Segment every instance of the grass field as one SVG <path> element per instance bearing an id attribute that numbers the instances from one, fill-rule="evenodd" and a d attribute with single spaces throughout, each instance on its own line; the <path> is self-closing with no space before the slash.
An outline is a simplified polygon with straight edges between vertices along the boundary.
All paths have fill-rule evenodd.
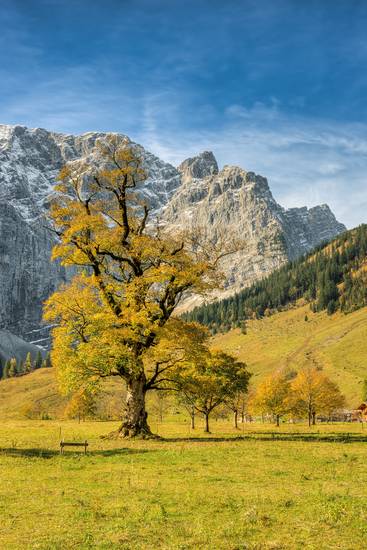
<path id="1" fill-rule="evenodd" d="M 242 335 L 239 329 L 215 337 L 214 346 L 234 354 L 246 362 L 253 373 L 252 383 L 256 385 L 263 376 L 280 367 L 287 367 L 296 370 L 305 365 L 321 367 L 340 387 L 347 399 L 347 406 L 356 407 L 360 404 L 362 393 L 362 382 L 367 376 L 367 307 L 347 315 L 339 313 L 329 316 L 324 312 L 313 314 L 308 305 L 279 313 L 261 320 L 247 321 L 247 335 Z M 307 314 L 308 320 L 304 321 Z"/>
<path id="2" fill-rule="evenodd" d="M 125 441 L 107 440 L 100 437 L 116 428 L 116 423 L 62 421 L 66 400 L 58 394 L 53 369 L 41 369 L 29 375 L 0 382 L 0 499 L 2 513 L 0 523 L 0 550 L 15 549 L 66 550 L 73 549 L 155 549 L 256 550 L 269 549 L 358 550 L 366 547 L 367 531 L 367 429 L 358 424 L 318 425 L 310 429 L 302 424 L 282 424 L 278 431 L 270 424 L 243 424 L 237 432 L 226 420 L 211 421 L 212 435 L 204 437 L 201 425 L 194 431 L 190 429 L 188 419 L 172 402 L 162 424 L 150 396 L 148 405 L 151 428 L 164 439 L 147 441 Z M 256 385 L 264 375 L 281 366 L 297 369 L 307 364 L 322 367 L 340 386 L 351 406 L 359 405 L 362 381 L 367 375 L 367 308 L 348 315 L 312 314 L 306 306 L 248 323 L 248 332 L 245 336 L 237 330 L 216 337 L 212 345 L 232 352 L 247 362 L 254 375 L 252 381 Z M 88 456 L 72 451 L 59 455 L 60 438 L 82 441 L 88 439 L 90 444 Z M 115 400 L 120 411 L 123 389 L 114 382 L 107 382 L 102 398 L 108 403 Z M 30 403 L 38 415 L 47 413 L 52 421 L 26 420 Z"/>
<path id="3" fill-rule="evenodd" d="M 359 424 L 316 426 L 313 431 L 301 425 L 284 425 L 274 438 L 274 427 L 269 425 L 247 425 L 237 432 L 224 421 L 213 422 L 213 435 L 204 439 L 201 426 L 191 433 L 188 422 L 170 420 L 164 424 L 151 424 L 166 439 L 130 442 L 105 440 L 98 437 L 116 427 L 114 423 L 90 422 L 84 423 L 45 421 L 3 421 L 0 428 L 0 500 L 1 504 L 0 549 L 151 549 L 323 549 L 357 550 L 364 548 L 367 535 L 367 473 L 366 464 L 367 432 Z M 87 456 L 70 450 L 63 457 L 58 454 L 59 437 L 74 440 L 89 439 L 90 451 Z"/>

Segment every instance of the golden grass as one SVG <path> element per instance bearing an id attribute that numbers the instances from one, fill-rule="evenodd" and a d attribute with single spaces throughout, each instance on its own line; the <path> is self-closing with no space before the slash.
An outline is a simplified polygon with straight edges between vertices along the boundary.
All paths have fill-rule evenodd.
<path id="1" fill-rule="evenodd" d="M 241 334 L 239 328 L 228 333 L 216 336 L 213 341 L 214 346 L 234 354 L 247 363 L 253 375 L 252 382 L 256 385 L 260 379 L 276 368 L 287 366 L 296 370 L 306 365 L 320 366 L 338 384 L 345 395 L 349 406 L 354 407 L 360 405 L 362 390 L 362 382 L 367 376 L 367 307 L 347 315 L 339 312 L 329 317 L 325 312 L 313 314 L 307 306 L 302 306 L 261 319 L 247 322 L 248 329 L 246 335 Z M 304 321 L 307 314 L 308 321 Z"/>
<path id="2" fill-rule="evenodd" d="M 18 419 L 25 418 L 33 411 L 34 417 L 40 417 L 45 414 L 52 418 L 63 418 L 65 407 L 69 398 L 60 394 L 54 369 L 40 369 L 28 375 L 22 376 L 0 381 L 0 417 L 4 419 Z M 102 392 L 98 400 L 99 404 L 105 404 L 104 410 L 108 410 L 108 403 L 112 404 L 120 413 L 124 392 L 124 386 L 122 381 L 113 379 L 104 381 L 102 388 Z"/>
<path id="3" fill-rule="evenodd" d="M 268 424 L 245 424 L 237 431 L 226 420 L 211 421 L 212 434 L 204 437 L 200 421 L 195 431 L 191 430 L 189 419 L 182 414 L 174 414 L 174 406 L 162 424 L 152 409 L 149 418 L 152 429 L 166 439 L 147 441 L 105 441 L 99 437 L 117 428 L 115 422 L 32 421 L 22 418 L 24 409 L 31 403 L 42 402 L 51 416 L 61 416 L 66 401 L 58 393 L 52 369 L 42 369 L 28 376 L 0 382 L 0 499 L 2 510 L 0 529 L 0 548 L 53 550 L 76 549 L 201 549 L 258 550 L 269 549 L 358 550 L 364 548 L 367 534 L 367 480 L 366 459 L 367 429 L 358 424 L 318 425 L 310 429 L 303 424 L 282 424 L 279 430 Z M 274 368 L 287 365 L 296 369 L 306 364 L 318 365 L 338 382 L 352 404 L 358 403 L 362 378 L 366 377 L 367 308 L 348 315 L 312 314 L 307 307 L 300 307 L 265 319 L 248 323 L 248 335 L 235 331 L 214 338 L 214 345 L 234 353 L 247 362 L 254 373 L 255 383 Z M 90 442 L 90 453 L 86 456 L 71 449 L 60 457 L 58 444 L 61 438 Z M 121 387 L 111 382 L 105 389 L 115 396 L 121 394 Z"/>
<path id="4" fill-rule="evenodd" d="M 321 366 L 331 378 L 336 381 L 347 398 L 347 406 L 354 407 L 360 405 L 363 379 L 367 378 L 367 307 L 347 315 L 337 313 L 330 317 L 323 312 L 315 314 L 311 312 L 307 306 L 301 306 L 260 320 L 248 321 L 247 335 L 243 335 L 238 329 L 222 335 L 217 335 L 213 340 L 213 346 L 232 353 L 247 363 L 253 375 L 252 384 L 256 385 L 267 374 L 277 368 L 287 366 L 296 370 L 305 365 Z M 38 406 L 52 418 L 61 418 L 66 404 L 66 398 L 59 395 L 53 369 L 40 369 L 33 374 L 0 382 L 0 418 L 5 419 L 17 419 L 25 418 L 25 414 L 31 404 Z M 112 380 L 105 383 L 102 399 L 113 402 L 116 409 L 123 394 L 123 385 L 118 381 Z M 307 314 L 308 321 L 304 321 Z"/>
<path id="5" fill-rule="evenodd" d="M 327 441 L 278 440 L 264 437 L 274 426 L 244 426 L 244 433 L 252 439 L 232 439 L 239 434 L 224 421 L 213 422 L 213 435 L 202 439 L 202 426 L 197 431 L 197 439 L 191 439 L 187 421 L 178 423 L 171 420 L 158 426 L 158 431 L 168 439 L 159 441 L 106 441 L 98 437 L 116 427 L 113 423 L 91 423 L 20 421 L 4 421 L 0 428 L 0 499 L 2 506 L 0 548 L 54 550 L 75 549 L 227 549 L 273 549 L 356 550 L 364 548 L 367 532 L 366 490 L 367 472 L 365 465 L 366 442 L 335 442 L 339 432 L 347 430 L 357 437 L 363 435 L 360 425 L 317 426 L 313 431 L 299 424 L 295 430 L 302 435 L 327 436 Z M 87 456 L 69 450 L 62 457 L 57 453 L 60 434 L 67 439 L 90 440 L 90 452 Z M 281 428 L 281 432 L 289 435 L 295 428 L 288 425 Z"/>

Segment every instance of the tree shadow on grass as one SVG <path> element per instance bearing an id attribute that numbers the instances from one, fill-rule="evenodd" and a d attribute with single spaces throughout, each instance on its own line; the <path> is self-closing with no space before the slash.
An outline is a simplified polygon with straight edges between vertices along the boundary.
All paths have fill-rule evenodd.
<path id="1" fill-rule="evenodd" d="M 173 437 L 160 438 L 161 443 L 181 443 L 185 442 L 198 443 L 207 443 L 249 441 L 295 441 L 315 443 L 325 442 L 326 443 L 367 443 L 367 434 L 333 433 L 328 434 L 288 432 L 256 432 L 258 433 L 224 437 L 213 436 Z M 62 456 L 59 450 L 42 448 L 14 448 L 0 448 L 0 456 L 34 458 L 49 459 L 58 456 L 69 457 L 84 456 L 84 450 L 65 450 Z M 117 449 L 92 450 L 88 450 L 86 457 L 110 457 L 157 452 L 158 449 L 115 448 Z"/>
<path id="2" fill-rule="evenodd" d="M 259 441 L 294 441 L 313 442 L 344 443 L 363 442 L 367 443 L 367 435 L 344 433 L 330 433 L 328 434 L 288 432 L 255 432 L 257 433 L 234 436 L 222 437 L 213 436 L 174 438 L 163 438 L 162 441 L 171 442 L 221 442 L 248 441 L 252 440 Z"/>
<path id="3" fill-rule="evenodd" d="M 0 448 L 0 458 L 3 456 L 48 459 L 58 456 L 67 457 L 79 455 L 80 456 L 94 457 L 99 456 L 107 457 L 118 456 L 122 456 L 134 454 L 140 454 L 150 452 L 154 452 L 153 450 L 143 449 L 136 449 L 124 448 L 100 450 L 89 450 L 85 456 L 84 454 L 84 450 L 80 451 L 70 450 L 65 450 L 61 456 L 59 450 L 54 450 L 42 448 Z"/>

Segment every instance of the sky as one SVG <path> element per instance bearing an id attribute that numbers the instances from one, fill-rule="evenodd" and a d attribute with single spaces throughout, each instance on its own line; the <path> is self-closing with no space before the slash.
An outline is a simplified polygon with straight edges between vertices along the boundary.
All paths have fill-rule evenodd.
<path id="1" fill-rule="evenodd" d="M 205 150 L 213 150 L 219 165 L 236 164 L 267 177 L 276 200 L 286 207 L 328 203 L 340 221 L 351 227 L 367 221 L 367 0 L 4 0 L 0 0 L 0 123 L 22 125 L 69 133 L 108 131 L 124 133 L 163 159 L 176 165 L 186 158 Z"/>

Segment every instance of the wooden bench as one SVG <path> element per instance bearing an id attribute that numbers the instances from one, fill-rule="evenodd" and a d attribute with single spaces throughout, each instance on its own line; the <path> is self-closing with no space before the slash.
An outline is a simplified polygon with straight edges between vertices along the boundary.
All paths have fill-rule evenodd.
<path id="1" fill-rule="evenodd" d="M 60 454 L 63 454 L 65 446 L 66 447 L 84 447 L 84 454 L 87 454 L 87 448 L 89 444 L 88 443 L 86 439 L 84 442 L 67 442 L 63 440 L 61 441 L 60 442 Z"/>

